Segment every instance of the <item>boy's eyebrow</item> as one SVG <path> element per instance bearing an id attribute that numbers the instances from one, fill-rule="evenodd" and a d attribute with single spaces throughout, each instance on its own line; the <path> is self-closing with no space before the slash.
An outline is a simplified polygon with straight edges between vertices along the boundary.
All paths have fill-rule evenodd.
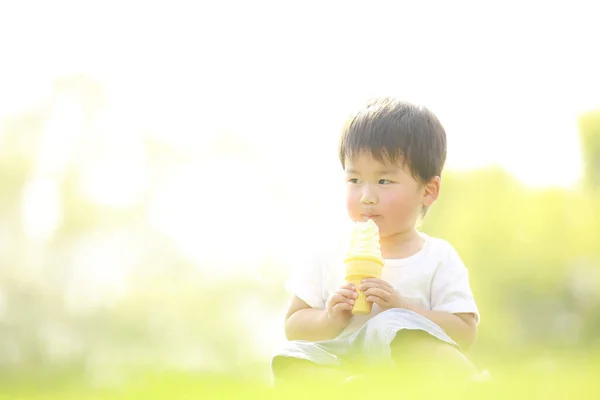
<path id="1" fill-rule="evenodd" d="M 387 168 L 389 169 L 385 169 L 377 171 L 378 174 L 385 175 L 394 174 L 398 172 L 398 168 Z"/>

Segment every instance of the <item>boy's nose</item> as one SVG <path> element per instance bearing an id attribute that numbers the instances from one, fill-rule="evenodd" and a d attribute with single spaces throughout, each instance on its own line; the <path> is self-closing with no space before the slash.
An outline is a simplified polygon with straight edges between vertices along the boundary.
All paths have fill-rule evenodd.
<path id="1" fill-rule="evenodd" d="M 375 204 L 376 202 L 376 197 L 372 191 L 367 188 L 365 188 L 362 193 L 361 199 L 361 203 L 366 204 Z"/>

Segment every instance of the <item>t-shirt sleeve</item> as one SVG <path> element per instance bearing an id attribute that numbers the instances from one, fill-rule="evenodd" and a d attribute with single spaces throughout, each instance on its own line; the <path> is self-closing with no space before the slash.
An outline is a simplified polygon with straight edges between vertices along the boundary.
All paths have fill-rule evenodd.
<path id="1" fill-rule="evenodd" d="M 439 266 L 432 280 L 431 297 L 431 302 L 432 310 L 453 313 L 474 313 L 478 324 L 480 320 L 480 315 L 471 290 L 469 279 L 469 272 L 455 249 L 448 244 L 449 248 L 446 258 Z"/>
<path id="2" fill-rule="evenodd" d="M 326 300 L 324 295 L 323 268 L 323 262 L 321 258 L 318 254 L 314 254 L 308 257 L 302 257 L 295 259 L 292 263 L 292 270 L 290 275 L 285 284 L 286 291 L 296 296 L 312 307 L 321 309 L 325 308 Z"/>

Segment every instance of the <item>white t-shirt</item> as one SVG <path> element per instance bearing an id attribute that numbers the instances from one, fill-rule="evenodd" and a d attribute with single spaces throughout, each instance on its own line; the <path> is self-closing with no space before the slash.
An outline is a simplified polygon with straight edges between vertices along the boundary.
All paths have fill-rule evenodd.
<path id="1" fill-rule="evenodd" d="M 424 240 L 424 244 L 420 251 L 409 257 L 401 259 L 386 259 L 381 278 L 391 284 L 403 298 L 412 304 L 430 310 L 457 313 L 473 313 L 479 323 L 479 313 L 469 283 L 468 271 L 456 251 L 447 241 L 420 233 Z M 343 260 L 346 249 L 344 245 L 333 245 L 330 249 L 319 252 L 311 259 L 297 262 L 293 274 L 286 284 L 287 290 L 314 308 L 324 309 L 328 298 L 345 282 L 345 268 Z M 370 318 L 380 312 L 378 306 L 374 304 L 371 314 L 363 316 L 354 316 L 350 324 L 339 336 L 346 336 L 357 330 Z"/>

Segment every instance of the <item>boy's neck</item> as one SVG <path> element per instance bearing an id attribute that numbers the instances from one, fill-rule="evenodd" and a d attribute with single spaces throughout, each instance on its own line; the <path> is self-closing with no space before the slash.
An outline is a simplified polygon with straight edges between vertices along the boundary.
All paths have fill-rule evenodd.
<path id="1" fill-rule="evenodd" d="M 408 231 L 397 233 L 393 235 L 381 238 L 380 242 L 383 259 L 397 259 L 409 257 L 420 251 L 424 243 L 424 239 L 415 228 Z"/>

